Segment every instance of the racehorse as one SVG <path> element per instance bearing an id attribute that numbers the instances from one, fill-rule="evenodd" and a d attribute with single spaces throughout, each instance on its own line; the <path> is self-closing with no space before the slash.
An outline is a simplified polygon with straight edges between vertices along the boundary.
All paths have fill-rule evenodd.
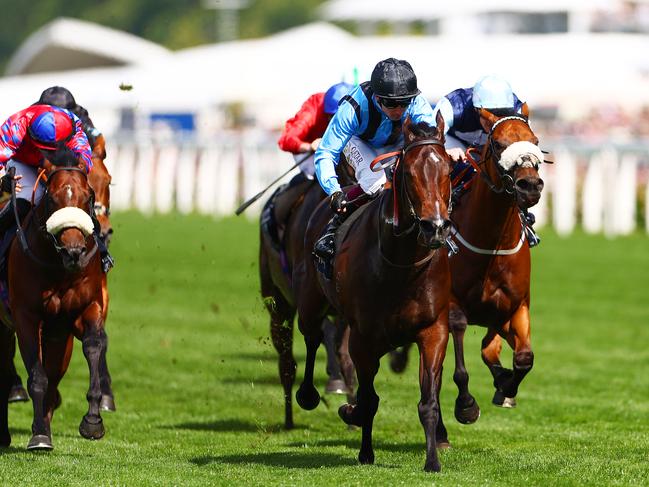
<path id="1" fill-rule="evenodd" d="M 297 393 L 298 404 L 305 409 L 314 409 L 320 399 L 312 381 L 315 354 L 323 336 L 318 323 L 331 305 L 338 310 L 351 327 L 349 349 L 358 377 L 357 405 L 342 405 L 338 413 L 345 423 L 362 427 L 362 440 L 358 460 L 364 464 L 373 464 L 372 427 L 379 400 L 373 385 L 381 356 L 398 346 L 415 341 L 420 351 L 420 390 L 419 415 L 426 437 L 426 471 L 440 471 L 436 447 L 448 445 L 447 434 L 442 422 L 439 401 L 442 367 L 448 339 L 448 311 L 450 292 L 450 278 L 447 253 L 442 249 L 449 232 L 448 206 L 450 195 L 449 157 L 444 149 L 443 120 L 439 114 L 436 129 L 424 124 L 412 125 L 409 119 L 403 124 L 404 145 L 392 179 L 392 187 L 350 216 L 340 229 L 336 241 L 336 253 L 331 281 L 326 280 L 316 269 L 310 251 L 331 215 L 327 203 L 322 203 L 312 217 L 305 238 L 305 264 L 301 273 L 294 272 L 300 331 L 304 334 L 307 351 L 304 379 Z"/>
<path id="2" fill-rule="evenodd" d="M 287 198 L 291 203 L 291 208 L 276 209 L 289 215 L 281 220 L 286 221 L 283 239 L 283 249 L 278 249 L 271 235 L 265 230 L 262 222 L 260 233 L 260 267 L 261 295 L 270 317 L 270 327 L 273 344 L 278 353 L 278 363 L 280 380 L 284 389 L 285 429 L 294 428 L 292 408 L 292 390 L 295 379 L 297 365 L 293 353 L 293 326 L 296 309 L 293 285 L 291 276 L 295 266 L 299 266 L 304 260 L 304 236 L 310 215 L 326 195 L 316 182 L 307 180 L 288 190 L 296 193 L 295 198 Z M 347 351 L 348 330 L 340 323 L 336 323 L 337 330 L 336 351 L 327 350 L 328 356 L 335 353 L 338 359 L 350 401 L 353 390 L 354 376 L 353 365 Z M 348 181 L 349 175 L 342 170 L 348 166 L 341 164 L 339 174 L 341 180 Z"/>
<path id="3" fill-rule="evenodd" d="M 469 407 L 472 399 L 468 393 L 468 377 L 463 358 L 463 337 L 468 323 L 486 326 L 488 331 L 482 341 L 482 359 L 493 375 L 495 391 L 492 403 L 502 407 L 514 407 L 519 384 L 534 365 L 530 337 L 530 251 L 526 237 L 526 211 L 539 201 L 544 184 L 538 173 L 539 164 L 545 160 L 538 146 L 538 140 L 528 123 L 529 109 L 524 103 L 521 114 L 500 118 L 483 109 L 479 113 L 488 123 L 489 133 L 471 189 L 463 194 L 453 211 L 454 237 L 460 252 L 451 258 L 452 292 L 450 314 L 450 325 L 456 352 L 456 360 L 454 378 L 459 390 L 458 403 L 461 407 Z M 503 367 L 500 361 L 501 337 L 505 338 L 513 350 L 513 370 Z M 401 368 L 405 364 L 407 349 L 394 357 L 392 363 Z"/>
<path id="4" fill-rule="evenodd" d="M 96 243 L 93 238 L 93 222 L 91 216 L 94 204 L 93 194 L 85 168 L 70 151 L 65 149 L 55 152 L 44 165 L 46 179 L 45 192 L 40 202 L 27 216 L 10 248 L 8 266 L 9 301 L 22 358 L 29 375 L 28 388 L 33 405 L 34 415 L 31 438 L 26 448 L 49 450 L 53 448 L 50 425 L 54 410 L 60 402 L 58 385 L 66 371 L 70 360 L 75 336 L 82 341 L 83 352 L 89 365 L 90 385 L 87 395 L 89 408 L 79 427 L 80 434 L 87 439 L 101 439 L 105 432 L 100 413 L 101 392 L 99 363 L 106 346 L 102 289 L 103 274 Z"/>
<path id="5" fill-rule="evenodd" d="M 106 157 L 105 140 L 103 134 L 96 134 L 93 124 L 85 108 L 79 107 L 78 115 L 82 122 L 84 131 L 87 135 L 92 152 L 93 169 L 88 175 L 88 181 L 94 192 L 94 209 L 95 215 L 100 225 L 100 236 L 108 245 L 112 237 L 113 229 L 109 218 L 110 214 L 110 184 L 112 179 L 104 163 Z M 103 348 L 100 368 L 102 392 L 101 409 L 105 411 L 112 411 L 116 410 L 111 384 L 111 379 L 105 356 L 108 348 Z M 10 402 L 29 400 L 13 362 L 11 362 L 12 386 L 10 393 Z M 107 276 L 103 274 L 102 285 L 104 323 L 106 322 L 109 302 L 109 297 L 107 281 Z M 12 358 L 15 354 L 15 343 L 10 351 Z"/>

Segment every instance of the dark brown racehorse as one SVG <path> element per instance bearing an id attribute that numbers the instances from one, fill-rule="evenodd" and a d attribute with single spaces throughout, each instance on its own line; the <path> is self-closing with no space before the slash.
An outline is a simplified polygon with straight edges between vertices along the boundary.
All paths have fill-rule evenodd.
<path id="1" fill-rule="evenodd" d="M 540 199 L 543 183 L 538 173 L 539 164 L 544 160 L 536 138 L 528 123 L 528 107 L 524 105 L 521 115 L 500 118 L 483 109 L 480 115 L 488 122 L 489 136 L 481 157 L 482 163 L 469 191 L 463 195 L 453 211 L 454 237 L 460 252 L 451 258 L 452 290 L 450 321 L 456 352 L 456 359 L 454 379 L 459 389 L 458 404 L 462 407 L 470 406 L 472 399 L 468 391 L 468 376 L 463 359 L 463 337 L 468 323 L 486 326 L 488 331 L 482 342 L 482 358 L 492 373 L 496 390 L 492 402 L 498 406 L 514 407 L 519 384 L 533 366 L 533 354 L 530 341 L 530 252 L 522 222 L 522 212 L 535 205 Z M 500 363 L 501 337 L 505 338 L 514 351 L 513 369 L 504 368 Z M 398 363 L 403 364 L 405 360 L 401 356 Z"/>
<path id="2" fill-rule="evenodd" d="M 260 232 L 260 275 L 262 299 L 270 315 L 270 326 L 272 341 L 278 353 L 279 376 L 284 390 L 285 412 L 284 428 L 291 430 L 294 426 L 292 408 L 292 390 L 295 379 L 297 365 L 293 353 L 293 326 L 296 309 L 292 279 L 289 277 L 296 266 L 304 265 L 304 236 L 310 215 L 326 195 L 315 181 L 304 181 L 292 190 L 299 194 L 293 201 L 290 209 L 282 210 L 290 214 L 286 220 L 283 242 L 285 254 L 284 258 L 273 244 L 272 239 L 265 230 Z M 337 342 L 337 354 L 343 376 L 348 389 L 352 390 L 354 379 L 353 365 L 347 351 L 347 339 L 349 334 L 339 322 L 339 338 Z M 348 175 L 340 172 L 341 180 Z M 346 166 L 340 165 L 341 169 Z"/>
<path id="3" fill-rule="evenodd" d="M 339 237 L 332 281 L 327 281 L 316 271 L 310 251 L 332 213 L 324 202 L 311 219 L 305 240 L 305 264 L 302 275 L 295 275 L 300 329 L 305 338 L 307 353 L 304 380 L 297 394 L 298 403 L 307 410 L 318 406 L 319 396 L 313 384 L 314 357 L 322 337 L 319 322 L 331 305 L 340 312 L 351 328 L 350 351 L 358 376 L 357 405 L 343 405 L 338 413 L 347 424 L 362 426 L 362 442 L 359 455 L 360 463 L 373 463 L 372 427 L 379 400 L 373 384 L 380 358 L 394 347 L 416 341 L 420 352 L 420 389 L 419 415 L 426 437 L 426 471 L 440 471 L 436 448 L 447 444 L 447 434 L 442 422 L 439 401 L 442 367 L 448 339 L 448 311 L 450 292 L 450 280 L 447 252 L 442 247 L 449 233 L 448 205 L 450 196 L 449 159 L 444 149 L 443 120 L 440 114 L 436 130 L 424 124 L 412 125 L 408 119 L 403 128 L 405 145 L 393 179 L 393 187 L 368 204 L 356 218 L 348 222 L 348 231 Z"/>
<path id="4" fill-rule="evenodd" d="M 28 388 L 34 411 L 32 434 L 27 449 L 53 449 L 50 426 L 54 410 L 60 401 L 58 385 L 66 371 L 70 360 L 75 336 L 82 341 L 83 352 L 88 362 L 90 373 L 90 386 L 87 395 L 89 410 L 82 420 L 79 429 L 82 436 L 91 439 L 103 438 L 104 429 L 99 410 L 101 397 L 99 362 L 106 345 L 102 288 L 103 275 L 96 244 L 93 238 L 91 214 L 94 202 L 85 167 L 68 150 L 61 150 L 44 163 L 47 179 L 45 194 L 23 223 L 23 235 L 13 241 L 9 255 L 9 299 L 22 358 L 29 375 Z"/>

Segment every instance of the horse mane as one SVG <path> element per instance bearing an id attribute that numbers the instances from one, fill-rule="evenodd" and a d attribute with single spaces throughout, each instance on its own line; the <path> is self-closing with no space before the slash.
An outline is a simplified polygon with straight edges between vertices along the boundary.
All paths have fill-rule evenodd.
<path id="1" fill-rule="evenodd" d="M 437 137 L 438 133 L 437 128 L 426 123 L 422 121 L 416 124 L 410 124 L 410 132 L 417 138 L 429 138 L 433 137 L 433 138 Z"/>
<path id="2" fill-rule="evenodd" d="M 70 149 L 66 146 L 59 146 L 56 150 L 47 155 L 47 160 L 55 166 L 60 167 L 74 167 L 79 165 L 79 161 L 75 153 Z"/>
<path id="3" fill-rule="evenodd" d="M 93 133 L 93 129 L 95 128 L 94 124 L 90 118 L 87 110 L 82 106 L 77 104 L 71 111 L 73 113 L 79 118 L 82 124 L 82 128 L 88 139 L 90 147 L 94 147 L 96 137 Z"/>

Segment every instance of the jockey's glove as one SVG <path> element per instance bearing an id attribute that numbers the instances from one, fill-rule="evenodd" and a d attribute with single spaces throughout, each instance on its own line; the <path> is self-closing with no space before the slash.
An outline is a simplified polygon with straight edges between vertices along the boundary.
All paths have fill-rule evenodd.
<path id="1" fill-rule="evenodd" d="M 346 210 L 347 201 L 346 200 L 346 195 L 341 191 L 337 191 L 331 195 L 330 204 L 331 209 L 337 214 L 344 213 Z"/>

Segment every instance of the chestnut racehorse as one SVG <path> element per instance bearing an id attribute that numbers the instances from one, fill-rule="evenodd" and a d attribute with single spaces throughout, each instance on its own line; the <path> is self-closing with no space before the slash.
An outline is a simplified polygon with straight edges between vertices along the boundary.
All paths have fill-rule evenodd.
<path id="1" fill-rule="evenodd" d="M 469 407 L 473 400 L 468 391 L 468 377 L 463 358 L 463 339 L 467 323 L 487 326 L 487 332 L 482 342 L 482 359 L 492 373 L 495 389 L 492 402 L 497 406 L 514 407 L 519 384 L 534 365 L 530 339 L 530 249 L 525 237 L 524 212 L 539 201 L 544 184 L 538 173 L 539 164 L 543 161 L 543 154 L 537 146 L 539 141 L 528 124 L 528 106 L 523 104 L 522 114 L 500 118 L 483 109 L 479 114 L 488 122 L 489 134 L 481 156 L 481 165 L 469 191 L 464 194 L 453 211 L 454 237 L 460 252 L 451 258 L 452 292 L 450 315 L 450 325 L 456 352 L 456 359 L 454 379 L 459 389 L 458 404 L 462 407 Z M 513 350 L 513 370 L 502 366 L 500 361 L 501 337 L 505 338 Z M 405 358 L 397 355 L 397 363 L 403 365 Z"/>
<path id="2" fill-rule="evenodd" d="M 290 209 L 279 210 L 290 214 L 286 220 L 284 235 L 282 239 L 284 244 L 283 255 L 276 249 L 271 236 L 262 228 L 260 232 L 260 268 L 261 294 L 270 317 L 270 327 L 273 344 L 278 353 L 279 376 L 284 390 L 285 417 L 284 424 L 285 430 L 294 428 L 292 408 L 292 390 L 295 379 L 297 365 L 293 353 L 293 325 L 296 309 L 292 279 L 289 278 L 295 266 L 304 262 L 304 236 L 309 218 L 316 207 L 324 199 L 325 194 L 316 182 L 306 180 L 290 190 L 299 195 L 293 201 Z M 347 351 L 347 339 L 350 332 L 338 322 L 339 334 L 336 351 L 344 380 L 351 395 L 354 377 L 353 365 Z M 340 165 L 339 177 L 343 180 L 349 176 L 341 171 L 344 165 Z"/>
<path id="3" fill-rule="evenodd" d="M 307 351 L 304 379 L 297 393 L 298 403 L 305 409 L 314 409 L 320 400 L 313 383 L 314 356 L 323 336 L 318 323 L 332 305 L 349 324 L 351 329 L 349 348 L 358 376 L 357 405 L 343 405 L 338 411 L 345 424 L 362 426 L 362 441 L 358 459 L 363 464 L 373 463 L 372 425 L 380 400 L 373 386 L 380 358 L 395 347 L 415 341 L 420 351 L 420 390 L 419 415 L 426 437 L 426 471 L 440 471 L 436 447 L 447 445 L 447 434 L 442 422 L 439 401 L 442 367 L 448 339 L 448 311 L 450 291 L 450 278 L 447 253 L 442 247 L 449 233 L 448 205 L 450 196 L 449 159 L 444 149 L 443 120 L 440 114 L 437 119 L 437 129 L 421 124 L 415 125 L 406 120 L 403 128 L 405 145 L 394 173 L 393 186 L 362 208 L 341 227 L 337 241 L 332 280 L 328 281 L 318 273 L 311 255 L 311 249 L 331 215 L 328 205 L 322 203 L 311 219 L 305 239 L 305 264 L 300 272 L 294 272 L 300 331 L 304 334 Z"/>
<path id="4" fill-rule="evenodd" d="M 104 429 L 100 413 L 101 392 L 99 363 L 106 346 L 102 289 L 103 274 L 93 232 L 92 212 L 94 200 L 85 168 L 70 151 L 64 149 L 56 153 L 44 165 L 47 180 L 45 193 L 40 202 L 27 217 L 11 247 L 9 254 L 9 301 L 22 358 L 29 375 L 28 388 L 33 405 L 34 416 L 28 449 L 53 449 L 50 426 L 54 410 L 60 401 L 58 386 L 69 364 L 75 336 L 82 341 L 83 352 L 88 362 L 90 374 L 90 385 L 87 395 L 89 408 L 78 429 L 82 436 L 89 439 L 103 438 Z"/>

